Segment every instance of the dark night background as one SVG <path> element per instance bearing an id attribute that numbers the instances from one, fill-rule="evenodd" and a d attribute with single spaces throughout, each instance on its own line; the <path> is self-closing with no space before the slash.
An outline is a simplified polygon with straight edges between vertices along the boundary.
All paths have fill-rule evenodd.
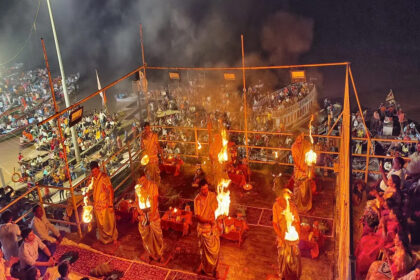
<path id="1" fill-rule="evenodd" d="M 236 65 L 240 60 L 240 33 L 244 34 L 248 65 L 260 64 L 271 65 L 350 61 L 362 103 L 368 107 L 377 107 L 391 88 L 410 118 L 420 121 L 420 108 L 417 95 L 420 84 L 420 31 L 419 2 L 415 0 L 399 1 L 362 0 L 346 1 L 273 0 L 269 1 L 234 0 L 228 1 L 164 0 L 100 0 L 51 0 L 66 73 L 80 71 L 87 81 L 89 91 L 93 92 L 96 88 L 94 69 L 99 69 L 103 86 L 141 64 L 138 24 L 143 23 L 146 59 L 149 65 L 160 66 L 199 66 Z M 23 45 L 28 35 L 38 7 L 38 0 L 1 0 L 0 5 L 0 64 L 8 61 Z M 58 64 L 55 58 L 55 49 L 45 0 L 41 0 L 36 26 L 23 50 L 13 62 L 23 62 L 27 65 L 44 65 L 39 37 L 45 38 L 53 73 L 58 75 Z M 323 96 L 342 96 L 344 83 L 344 71 L 334 68 L 319 70 L 323 78 Z"/>

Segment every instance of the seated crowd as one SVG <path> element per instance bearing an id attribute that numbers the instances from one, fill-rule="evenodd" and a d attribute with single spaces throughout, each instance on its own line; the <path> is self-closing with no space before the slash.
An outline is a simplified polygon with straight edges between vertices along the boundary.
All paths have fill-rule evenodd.
<path id="1" fill-rule="evenodd" d="M 391 170 L 386 174 L 382 165 L 380 166 L 381 180 L 370 185 L 367 192 L 367 202 L 361 218 L 362 228 L 362 234 L 355 251 L 357 276 L 361 279 L 418 279 L 420 275 L 420 261 L 414 249 L 420 245 L 420 173 L 418 160 L 412 160 L 406 165 L 404 159 L 396 156 L 393 161 Z M 353 193 L 353 201 L 360 204 L 363 194 L 363 188 L 361 183 L 357 183 Z"/>
<path id="2" fill-rule="evenodd" d="M 25 71 L 19 68 L 13 67 L 1 75 L 0 82 L 0 134 L 5 134 L 43 119 L 51 114 L 54 110 L 52 102 L 44 102 L 51 99 L 51 94 L 49 86 L 48 74 L 46 69 L 36 69 Z M 67 86 L 70 92 L 77 90 L 78 86 L 79 74 L 72 74 L 67 77 Z M 63 99 L 63 91 L 60 77 L 53 79 L 53 84 L 57 100 Z M 7 114 L 1 115 L 6 112 Z"/>
<path id="3" fill-rule="evenodd" d="M 53 256 L 57 246 L 61 242 L 63 235 L 46 217 L 44 212 L 41 206 L 38 205 L 33 208 L 34 216 L 28 227 L 20 229 L 18 225 L 13 222 L 13 215 L 11 211 L 7 210 L 1 215 L 0 234 L 0 241 L 1 245 L 0 256 L 0 279 L 14 280 L 12 279 L 32 280 L 41 279 L 45 280 L 68 279 L 69 269 L 69 263 L 66 261 L 59 263 Z M 60 278 L 52 278 L 46 269 L 58 265 L 58 271 Z"/>
<path id="4" fill-rule="evenodd" d="M 228 129 L 235 127 L 243 128 L 243 106 L 239 101 L 242 93 L 222 86 L 218 91 L 217 95 L 212 95 L 207 92 L 200 94 L 199 90 L 188 87 L 182 87 L 169 91 L 151 91 L 147 93 L 145 98 L 149 101 L 147 111 L 151 121 L 151 125 L 162 126 L 156 129 L 159 139 L 167 140 L 161 143 L 167 154 L 190 154 L 194 147 L 182 142 L 186 141 L 195 142 L 195 130 L 187 129 L 175 129 L 169 127 L 189 127 L 208 128 L 221 121 L 224 127 Z M 259 116 L 263 109 L 271 113 L 279 108 L 284 108 L 297 102 L 307 96 L 314 84 L 304 83 L 294 83 L 274 92 L 260 84 L 247 88 L 251 98 L 248 102 L 248 128 L 263 131 L 278 132 L 282 130 L 274 127 L 273 119 Z M 254 146 L 266 146 L 277 147 L 281 145 L 291 146 L 291 137 L 266 134 L 248 134 L 248 144 Z M 261 160 L 276 159 L 278 155 L 271 150 L 257 149 L 252 149 L 250 158 L 254 160 Z M 231 133 L 231 139 L 237 145 L 245 145 L 245 133 Z M 208 136 L 207 132 L 198 131 L 197 138 L 199 142 L 204 143 L 208 142 Z M 242 158 L 245 154 L 245 149 L 240 148 L 238 152 Z M 138 130 L 138 125 L 134 123 L 133 130 Z M 186 92 L 188 92 L 188 98 L 186 98 Z"/>
<path id="5" fill-rule="evenodd" d="M 37 157 L 29 158 L 25 158 L 20 152 L 18 158 L 20 166 L 21 177 L 27 179 L 26 181 L 33 183 L 40 180 L 46 185 L 63 186 L 64 182 L 68 180 L 64 165 L 64 155 L 58 138 L 59 133 L 57 128 L 49 123 L 39 126 L 33 126 L 28 132 L 34 142 L 37 149 L 45 152 L 44 154 L 38 153 Z M 116 131 L 120 125 L 115 115 L 108 115 L 101 111 L 85 116 L 76 126 L 77 140 L 82 154 L 85 159 L 88 154 L 88 150 L 99 142 L 103 141 L 100 152 L 101 156 L 111 155 L 119 147 L 121 148 L 122 143 Z M 68 124 L 68 118 L 63 117 L 61 121 L 62 131 L 66 139 L 64 143 L 66 147 L 67 157 L 74 157 L 74 150 L 70 149 L 71 145 L 71 135 L 70 128 Z M 86 163 L 82 162 L 78 168 L 72 167 L 70 171 L 73 180 L 80 174 L 86 172 Z"/>

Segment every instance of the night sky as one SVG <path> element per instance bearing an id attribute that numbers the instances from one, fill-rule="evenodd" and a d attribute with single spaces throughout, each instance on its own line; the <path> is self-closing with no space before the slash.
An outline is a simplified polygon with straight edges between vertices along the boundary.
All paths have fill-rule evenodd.
<path id="1" fill-rule="evenodd" d="M 130 71 L 140 64 L 140 53 L 138 24 L 143 23 L 146 57 L 148 65 L 194 66 L 234 65 L 240 61 L 240 34 L 244 33 L 247 56 L 254 55 L 259 59 L 251 60 L 267 64 L 306 63 L 350 61 L 362 103 L 366 106 L 377 107 L 391 88 L 410 117 L 420 121 L 420 108 L 417 96 L 420 85 L 420 3 L 414 0 L 390 1 L 372 0 L 368 1 L 296 0 L 252 1 L 248 0 L 214 1 L 183 0 L 105 1 L 95 0 L 85 1 L 51 0 L 65 66 L 67 72 L 79 71 L 88 77 L 93 92 L 95 86 L 94 68 L 99 68 L 103 85 Z M 15 54 L 27 36 L 38 4 L 37 0 L 5 0 L 0 2 L 0 64 Z M 42 65 L 42 55 L 39 37 L 45 37 L 53 71 L 58 74 L 58 65 L 54 57 L 55 52 L 45 0 L 41 0 L 41 4 L 36 27 L 26 47 L 16 59 L 29 65 Z M 344 69 L 321 70 L 324 96 L 342 96 L 344 81 Z M 264 38 L 263 31 L 268 29 L 273 38 Z M 274 40 L 279 48 L 272 45 Z"/>

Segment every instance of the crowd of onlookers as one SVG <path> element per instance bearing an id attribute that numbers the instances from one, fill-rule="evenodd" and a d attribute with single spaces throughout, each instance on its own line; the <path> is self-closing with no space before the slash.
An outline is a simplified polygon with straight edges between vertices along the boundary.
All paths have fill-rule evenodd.
<path id="1" fill-rule="evenodd" d="M 261 87 L 256 86 L 252 87 L 248 90 L 249 96 L 251 96 L 252 112 L 258 114 L 276 110 L 280 110 L 288 107 L 303 99 L 303 98 L 309 94 L 310 89 L 313 85 L 306 82 L 302 82 L 298 83 L 294 83 L 273 92 L 269 93 L 263 91 Z"/>
<path id="2" fill-rule="evenodd" d="M 40 181 L 43 185 L 61 186 L 69 179 L 65 169 L 64 158 L 64 153 L 59 138 L 59 132 L 54 122 L 49 122 L 40 126 L 32 126 L 27 132 L 39 153 L 34 158 L 25 158 L 20 152 L 18 159 L 20 166 L 20 171 L 22 178 L 27 178 L 27 182 L 32 182 Z M 109 156 L 122 146 L 122 141 L 118 130 L 120 126 L 120 122 L 115 114 L 107 114 L 103 111 L 95 112 L 91 114 L 84 116 L 80 122 L 75 125 L 78 143 L 83 160 L 78 165 L 74 164 L 70 164 L 70 173 L 73 180 L 82 174 L 86 173 L 87 167 L 88 157 L 99 150 L 100 157 L 105 157 Z M 75 155 L 71 140 L 71 131 L 68 122 L 68 118 L 62 117 L 60 121 L 63 135 L 65 139 L 64 143 L 68 159 L 69 160 L 73 159 Z M 97 149 L 93 149 L 100 141 L 102 144 Z"/>
<path id="3" fill-rule="evenodd" d="M 48 76 L 46 69 L 34 69 L 25 71 L 22 64 L 20 66 L 7 69 L 2 71 L 0 75 L 0 134 L 6 134 L 11 132 L 16 129 L 20 128 L 39 121 L 50 115 L 55 110 L 51 102 L 45 102 L 51 99 L 51 95 Z M 69 93 L 78 90 L 79 73 L 69 75 L 66 80 Z M 61 77 L 57 77 L 52 80 L 57 101 L 63 99 L 63 91 L 61 81 Z"/>
<path id="4" fill-rule="evenodd" d="M 360 112 L 352 114 L 352 130 L 353 154 L 366 154 L 368 146 L 366 138 L 367 137 L 363 122 L 364 117 L 370 136 L 376 140 L 371 140 L 372 154 L 381 156 L 400 157 L 407 157 L 416 151 L 416 144 L 420 139 L 420 135 L 414 122 L 409 120 L 400 105 L 395 100 L 392 91 L 388 95 L 386 102 L 380 104 L 379 107 L 370 114 L 366 111 L 363 112 L 363 119 Z M 354 169 L 362 170 L 365 169 L 366 161 L 364 157 L 356 156 L 353 159 L 353 165 Z M 371 170 L 379 169 L 379 158 L 371 157 L 369 163 Z M 384 164 L 384 169 L 389 170 L 391 164 L 390 160 L 386 160 Z M 362 175 L 360 173 L 355 175 Z M 392 139 L 387 141 L 386 139 Z"/>
<path id="5" fill-rule="evenodd" d="M 379 278 L 388 275 L 390 279 L 419 279 L 420 275 L 419 259 L 414 249 L 420 245 L 420 158 L 420 143 L 416 152 L 411 155 L 410 161 L 406 163 L 401 157 L 394 157 L 391 169 L 387 173 L 382 165 L 380 167 L 381 179 L 364 186 L 364 182 L 356 181 L 352 194 L 353 202 L 357 205 L 364 201 L 363 194 L 366 193 L 366 204 L 361 219 L 361 238 L 357 242 L 355 253 L 356 259 L 356 268 L 358 277 L 371 280 L 376 279 L 389 279 L 387 278 Z"/>
<path id="6" fill-rule="evenodd" d="M 37 205 L 33 208 L 33 217 L 27 225 L 14 223 L 14 215 L 9 209 L 1 214 L 0 225 L 0 242 L 1 246 L 0 253 L 0 279 L 4 279 L 11 280 L 15 279 L 24 280 L 35 280 L 39 279 L 48 280 L 54 280 L 58 279 L 62 280 L 69 279 L 70 269 L 70 264 L 68 260 L 55 259 L 53 255 L 57 247 L 61 242 L 65 232 L 61 231 L 48 220 L 41 206 Z M 47 269 L 56 265 L 59 275 L 54 276 L 53 272 L 50 273 Z"/>

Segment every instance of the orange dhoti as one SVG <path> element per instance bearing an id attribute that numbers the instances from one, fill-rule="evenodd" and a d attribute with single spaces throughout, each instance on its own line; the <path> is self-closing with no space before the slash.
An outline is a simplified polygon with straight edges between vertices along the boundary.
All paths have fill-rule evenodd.
<path id="1" fill-rule="evenodd" d="M 297 207 L 300 212 L 306 212 L 312 209 L 312 176 L 311 167 L 306 164 L 305 159 L 305 155 L 311 148 L 311 143 L 303 138 L 303 134 L 298 136 L 296 140 L 292 146 L 292 154 L 294 165 L 294 175 L 293 173 L 294 186 L 293 190 L 295 201 Z"/>
<path id="2" fill-rule="evenodd" d="M 113 206 L 114 193 L 112 185 L 109 176 L 101 172 L 97 178 L 94 178 L 93 185 L 93 200 L 94 212 L 96 220 L 97 226 L 97 239 L 103 243 L 107 244 L 117 240 L 118 236 L 118 232 L 116 226 L 116 221 Z"/>
<path id="3" fill-rule="evenodd" d="M 302 270 L 300 252 L 298 245 L 299 241 L 289 242 L 291 241 L 285 241 L 282 246 L 278 246 L 278 258 L 279 270 L 284 279 L 289 280 L 301 279 L 300 278 Z"/>
<path id="4" fill-rule="evenodd" d="M 149 158 L 149 161 L 145 169 L 145 172 L 149 175 L 148 177 L 154 182 L 158 185 L 160 185 L 160 177 L 159 160 L 158 155 L 160 147 L 159 146 L 158 138 L 157 134 L 153 133 L 149 133 L 149 134 L 144 133 L 142 136 L 141 146 L 144 152 L 144 154 L 147 154 Z"/>

